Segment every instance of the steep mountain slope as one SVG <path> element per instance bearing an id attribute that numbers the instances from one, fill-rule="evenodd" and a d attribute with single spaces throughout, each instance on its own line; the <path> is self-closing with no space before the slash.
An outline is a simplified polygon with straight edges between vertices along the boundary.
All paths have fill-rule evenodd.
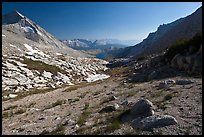
<path id="1" fill-rule="evenodd" d="M 178 40 L 183 39 L 189 39 L 193 37 L 197 32 L 201 32 L 202 30 L 202 7 L 200 7 L 200 8 L 190 15 L 184 18 L 179 19 L 173 22 L 168 24 L 164 24 L 159 26 L 156 32 L 150 33 L 146 39 L 145 39 L 140 43 L 130 48 L 124 50 L 123 56 L 128 56 L 128 57 L 132 56 L 136 58 L 143 55 L 143 56 L 148 55 L 153 53 L 157 53 L 165 49 L 170 46 L 175 42 Z M 128 49 L 128 54 L 127 52 Z"/>
<path id="2" fill-rule="evenodd" d="M 104 75 L 101 75 L 99 71 L 103 71 L 107 69 L 105 65 L 108 62 L 94 58 L 86 58 L 90 55 L 75 50 L 68 47 L 48 33 L 42 28 L 27 18 L 16 11 L 14 11 L 4 16 L 3 15 L 2 28 L 2 89 L 3 93 L 20 92 L 31 91 L 32 89 L 36 89 L 37 91 L 42 88 L 55 88 L 59 87 L 63 85 L 70 85 L 102 79 L 104 78 Z M 97 79 L 93 76 L 98 75 Z M 5 98 L 9 98 L 6 95 Z"/>
<path id="3" fill-rule="evenodd" d="M 72 56 L 86 57 L 87 55 L 78 51 L 76 51 L 68 47 L 67 47 L 61 42 L 42 28 L 32 21 L 25 16 L 24 16 L 17 11 L 13 11 L 7 14 L 2 17 L 2 30 L 3 34 L 7 36 L 7 38 L 8 39 L 4 40 L 3 45 L 5 45 L 7 49 L 8 48 L 9 43 L 15 42 L 16 45 L 21 45 L 27 42 L 31 42 L 33 46 L 34 45 L 40 47 L 38 48 L 50 49 L 50 50 L 55 52 L 57 49 L 57 51 L 61 51 L 65 54 Z"/>

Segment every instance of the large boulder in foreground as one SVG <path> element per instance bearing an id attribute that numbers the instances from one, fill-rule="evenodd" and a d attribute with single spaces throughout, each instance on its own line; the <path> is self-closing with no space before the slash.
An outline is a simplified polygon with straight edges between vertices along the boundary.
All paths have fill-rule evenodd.
<path id="1" fill-rule="evenodd" d="M 139 100 L 136 104 L 135 102 L 135 104 L 130 111 L 130 115 L 132 115 L 134 117 L 143 117 L 152 116 L 154 114 L 153 107 L 154 107 L 152 103 L 153 102 L 148 101 L 150 100 L 144 99 Z"/>
<path id="2" fill-rule="evenodd" d="M 172 116 L 168 115 L 162 115 L 160 116 L 151 116 L 144 118 L 140 118 L 142 117 L 137 118 L 132 121 L 131 126 L 134 128 L 132 129 L 138 130 L 138 129 L 142 130 L 147 131 L 153 130 L 154 128 L 158 128 L 166 126 L 173 125 L 177 124 L 177 120 Z"/>

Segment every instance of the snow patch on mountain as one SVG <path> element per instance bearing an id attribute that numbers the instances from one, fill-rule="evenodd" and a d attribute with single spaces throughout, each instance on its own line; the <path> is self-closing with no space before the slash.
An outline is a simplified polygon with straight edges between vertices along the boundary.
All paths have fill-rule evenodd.
<path id="1" fill-rule="evenodd" d="M 33 30 L 34 29 L 28 26 L 24 26 L 26 27 L 20 27 L 27 33 L 35 33 L 35 31 Z"/>

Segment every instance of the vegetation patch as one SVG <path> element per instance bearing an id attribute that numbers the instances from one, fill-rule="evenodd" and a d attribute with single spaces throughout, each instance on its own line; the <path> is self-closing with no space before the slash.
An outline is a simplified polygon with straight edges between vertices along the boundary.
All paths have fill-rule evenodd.
<path id="1" fill-rule="evenodd" d="M 89 117 L 91 113 L 88 109 L 89 107 L 89 103 L 87 102 L 85 102 L 85 105 L 83 110 L 84 110 L 82 114 L 80 116 L 77 122 L 77 124 L 81 126 L 85 123 L 87 118 Z"/>
<path id="2" fill-rule="evenodd" d="M 95 93 L 94 91 L 93 96 L 96 96 L 100 94 L 102 92 L 100 91 L 96 92 Z"/>
<path id="3" fill-rule="evenodd" d="M 21 114 L 26 112 L 26 109 L 21 108 L 15 111 L 11 110 L 10 112 L 7 111 L 2 113 L 2 118 L 8 118 L 16 114 L 16 115 Z"/>
<path id="4" fill-rule="evenodd" d="M 56 128 L 52 131 L 50 132 L 45 130 L 41 132 L 43 133 L 40 133 L 40 135 L 65 135 L 65 126 L 64 128 L 63 124 L 58 124 Z"/>
<path id="5" fill-rule="evenodd" d="M 177 96 L 177 93 L 179 92 L 172 92 L 174 93 L 170 93 L 164 96 L 163 100 L 159 101 L 155 103 L 157 106 L 159 108 L 163 110 L 164 110 L 168 107 L 165 106 L 169 103 L 167 101 L 171 100 L 173 97 Z"/>
<path id="6" fill-rule="evenodd" d="M 158 91 L 153 93 L 152 95 L 151 93 L 151 97 L 160 97 L 164 92 L 163 91 L 165 90 L 162 89 Z"/>
<path id="7" fill-rule="evenodd" d="M 198 33 L 193 37 L 194 38 L 188 40 L 184 39 L 177 40 L 167 51 L 164 56 L 168 61 L 171 61 L 175 55 L 179 53 L 179 54 L 183 55 L 187 53 L 187 52 L 191 54 L 192 54 L 198 51 L 200 47 L 200 46 L 202 43 L 202 32 Z"/>
<path id="8" fill-rule="evenodd" d="M 10 100 L 11 101 L 15 101 L 23 98 L 30 95 L 37 94 L 43 94 L 49 92 L 53 90 L 53 88 L 40 89 L 34 88 L 29 91 L 27 92 L 22 92 L 16 93 L 18 96 L 14 98 L 9 99 L 11 98 L 7 98 L 3 99 L 3 101 Z"/>
<path id="9" fill-rule="evenodd" d="M 2 118 L 7 118 L 13 116 L 13 113 L 9 112 L 3 112 L 2 114 Z"/>
<path id="10" fill-rule="evenodd" d="M 84 98 L 86 96 L 87 92 L 85 92 L 83 93 L 77 97 L 81 98 Z"/>
<path id="11" fill-rule="evenodd" d="M 48 107 L 45 107 L 44 111 L 46 109 L 49 109 L 57 106 L 60 105 L 64 104 L 66 101 L 64 100 L 58 100 L 50 105 L 46 106 Z"/>
<path id="12" fill-rule="evenodd" d="M 42 73 L 44 71 L 50 72 L 55 75 L 57 74 L 57 72 L 65 73 L 66 74 L 67 72 L 63 70 L 62 71 L 59 67 L 52 65 L 47 64 L 41 61 L 38 61 L 26 58 L 22 58 L 25 60 L 21 61 L 23 64 L 26 64 L 28 69 L 32 70 L 36 70 Z"/>
<path id="13" fill-rule="evenodd" d="M 81 126 L 85 123 L 87 118 L 90 116 L 91 112 L 86 110 L 84 111 L 83 112 L 80 116 L 77 122 L 78 125 Z"/>
<path id="14" fill-rule="evenodd" d="M 27 111 L 26 110 L 26 109 L 21 108 L 17 110 L 14 114 L 21 114 Z"/>
<path id="15" fill-rule="evenodd" d="M 85 102 L 84 110 L 87 110 L 89 107 L 89 103 L 87 102 Z"/>
<path id="16" fill-rule="evenodd" d="M 4 109 L 4 111 L 9 110 L 10 110 L 14 109 L 18 107 L 17 105 L 10 105 L 12 106 L 8 106 L 8 107 Z"/>
<path id="17" fill-rule="evenodd" d="M 121 124 L 119 120 L 120 119 L 114 119 L 110 121 L 110 123 L 106 128 L 106 132 L 110 132 L 115 131 L 115 130 L 120 128 Z"/>
<path id="18" fill-rule="evenodd" d="M 30 108 L 31 107 L 35 107 L 33 106 L 37 103 L 36 102 L 32 102 L 26 107 Z"/>
<path id="19" fill-rule="evenodd" d="M 100 102 L 100 105 L 111 101 L 113 100 L 109 97 L 110 98 L 104 98 L 102 102 Z"/>
<path id="20" fill-rule="evenodd" d="M 106 71 L 106 75 L 107 74 L 114 77 L 123 76 L 127 76 L 129 71 L 129 67 L 119 67 L 115 68 L 109 69 Z"/>

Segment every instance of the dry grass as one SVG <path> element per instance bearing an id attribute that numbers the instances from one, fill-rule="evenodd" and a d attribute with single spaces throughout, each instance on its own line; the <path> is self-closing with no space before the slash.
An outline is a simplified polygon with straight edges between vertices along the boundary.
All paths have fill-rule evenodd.
<path id="1" fill-rule="evenodd" d="M 57 106 L 60 105 L 64 104 L 66 101 L 64 100 L 57 100 L 56 102 L 52 103 L 52 104 L 45 107 L 44 110 L 47 109 L 49 109 Z"/>
<path id="2" fill-rule="evenodd" d="M 43 129 L 42 133 L 39 134 L 42 135 L 65 135 L 65 126 L 64 128 L 63 124 L 58 124 L 56 128 L 52 131 L 51 132 L 44 130 Z"/>
<path id="3" fill-rule="evenodd" d="M 178 92 L 176 91 L 165 95 L 161 101 L 154 102 L 156 103 L 154 104 L 158 106 L 157 107 L 163 110 L 164 110 L 168 107 L 165 106 L 169 103 L 167 102 L 170 101 L 173 97 L 178 96 Z"/>
<path id="4" fill-rule="evenodd" d="M 13 105 L 9 106 L 3 110 L 5 111 L 14 109 L 18 107 L 17 105 Z"/>
<path id="5" fill-rule="evenodd" d="M 36 70 L 42 73 L 44 71 L 50 72 L 56 75 L 58 71 L 59 72 L 64 73 L 66 74 L 67 72 L 63 70 L 62 71 L 59 67 L 52 65 L 47 64 L 41 61 L 36 61 L 26 58 L 25 57 L 23 61 L 20 61 L 24 64 L 26 64 L 28 69 L 32 70 Z"/>
<path id="6" fill-rule="evenodd" d="M 12 99 L 8 98 L 4 99 L 3 101 L 9 100 L 10 101 L 16 101 L 30 95 L 37 94 L 43 94 L 49 92 L 53 90 L 53 88 L 39 89 L 34 88 L 34 89 L 29 90 L 31 91 L 26 92 L 22 92 L 16 93 L 18 96 L 14 98 L 10 98 Z"/>

